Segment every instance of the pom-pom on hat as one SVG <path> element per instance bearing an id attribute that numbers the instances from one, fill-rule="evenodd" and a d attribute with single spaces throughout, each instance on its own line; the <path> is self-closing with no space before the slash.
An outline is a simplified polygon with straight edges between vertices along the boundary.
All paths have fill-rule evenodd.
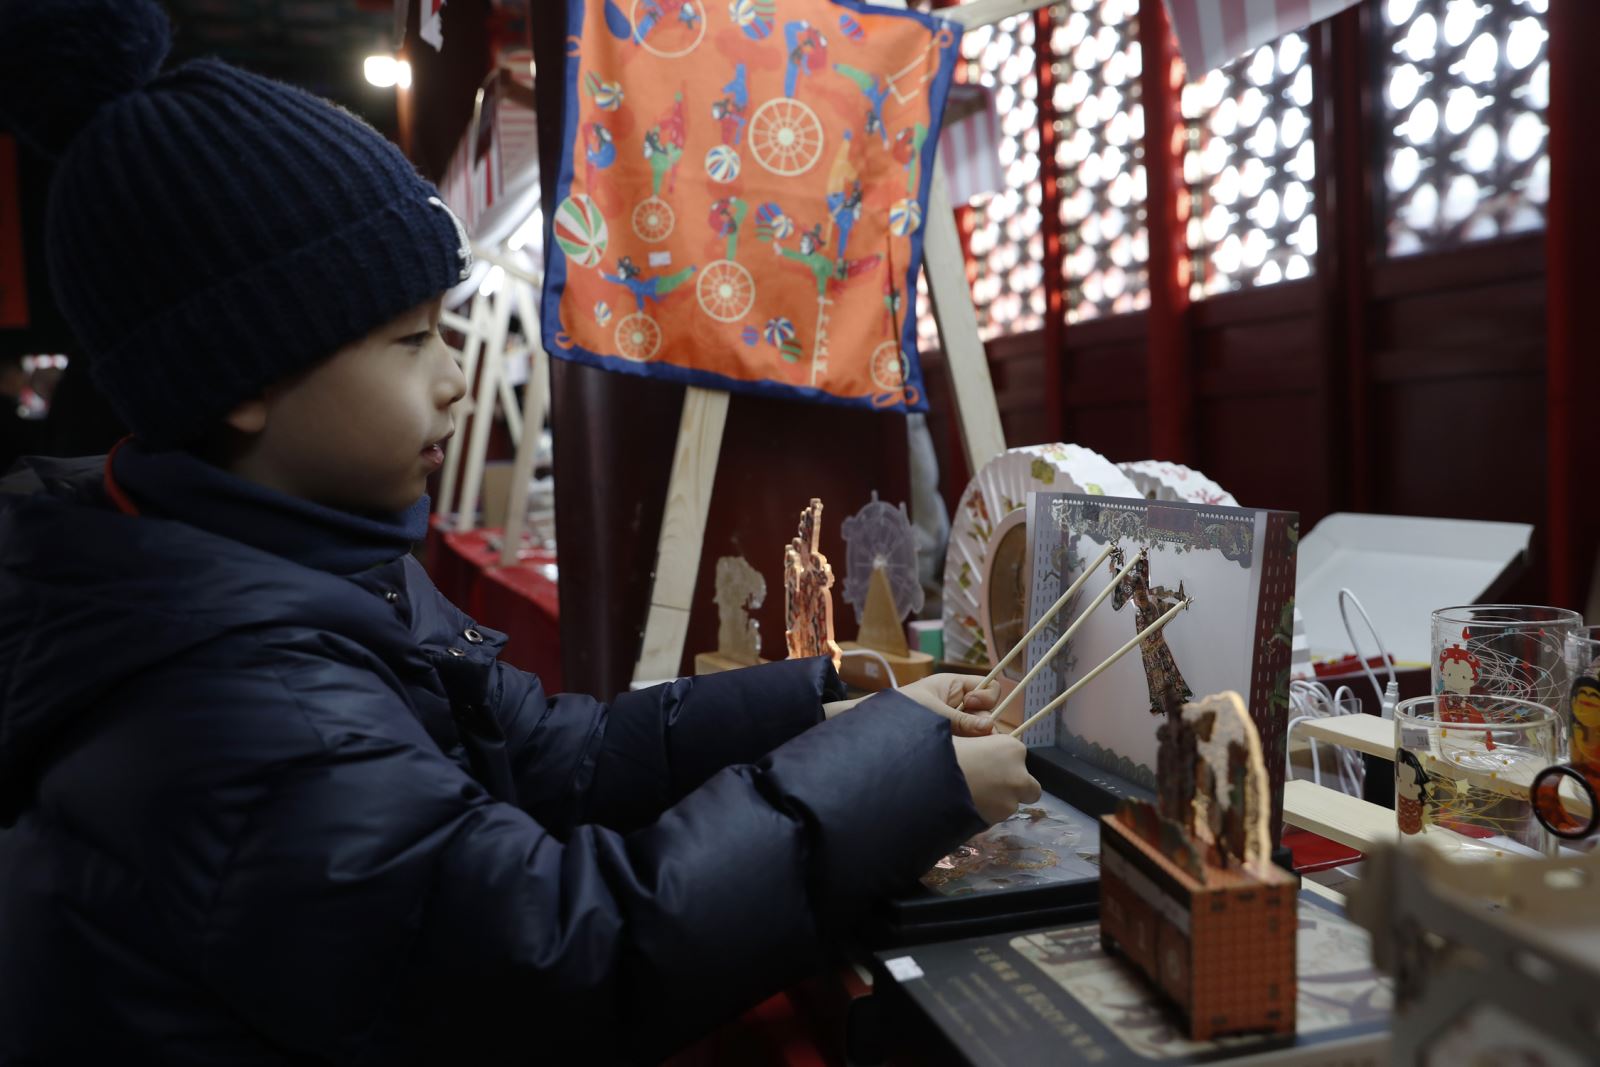
<path id="1" fill-rule="evenodd" d="M 355 116 L 308 93 L 213 60 L 199 60 L 160 74 L 171 40 L 167 19 L 151 0 L 0 0 L 0 125 L 57 160 L 45 226 L 52 290 L 90 361 L 92 377 L 134 434 L 155 445 L 182 445 L 204 434 L 236 406 L 466 278 L 471 264 L 466 234 L 430 185 L 389 141 Z"/>

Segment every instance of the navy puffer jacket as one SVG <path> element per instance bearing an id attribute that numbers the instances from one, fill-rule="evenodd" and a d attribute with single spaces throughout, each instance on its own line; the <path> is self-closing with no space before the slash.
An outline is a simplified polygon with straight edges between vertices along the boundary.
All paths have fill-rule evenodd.
<path id="1" fill-rule="evenodd" d="M 805 972 L 826 942 L 867 901 L 908 881 L 978 825 L 943 719 L 890 692 L 819 725 L 821 702 L 842 694 L 826 661 L 797 661 L 674 683 L 600 703 L 582 696 L 546 696 L 536 678 L 495 661 L 504 637 L 469 620 L 434 589 L 418 565 L 360 527 L 319 531 L 329 515 L 284 514 L 265 491 L 237 494 L 192 521 L 123 513 L 109 503 L 98 461 L 33 461 L 0 504 L 0 1063 L 553 1063 L 655 1059 Z M 338 573 L 327 537 L 390 557 L 355 573 Z M 171 498 L 206 501 L 215 470 Z"/>

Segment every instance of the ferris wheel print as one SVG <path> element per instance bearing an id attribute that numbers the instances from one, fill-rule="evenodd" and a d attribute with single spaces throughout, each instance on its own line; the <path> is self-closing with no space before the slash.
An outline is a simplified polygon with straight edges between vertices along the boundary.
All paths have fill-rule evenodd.
<path id="1" fill-rule="evenodd" d="M 724 257 L 708 264 L 699 274 L 696 289 L 699 306 L 710 317 L 718 322 L 731 323 L 740 321 L 749 313 L 755 302 L 757 287 L 751 272 L 737 261 L 740 232 L 750 209 L 740 197 L 733 196 L 714 205 L 711 221 L 716 232 L 727 239 Z"/>
<path id="2" fill-rule="evenodd" d="M 870 357 L 869 368 L 870 375 L 876 387 L 888 391 L 898 391 L 904 389 L 906 374 L 906 359 L 896 341 L 884 341 L 877 346 Z"/>
<path id="3" fill-rule="evenodd" d="M 664 200 L 657 196 L 651 196 L 640 202 L 636 207 L 632 216 L 632 225 L 635 233 L 645 241 L 655 243 L 665 240 L 675 229 L 675 214 L 671 206 Z"/>
<path id="4" fill-rule="evenodd" d="M 697 296 L 700 307 L 712 318 L 720 322 L 728 323 L 740 321 L 748 314 L 755 301 L 756 287 L 753 277 L 747 268 L 730 258 L 712 262 L 700 272 L 697 284 Z"/>
<path id="5" fill-rule="evenodd" d="M 619 322 L 614 334 L 614 340 L 617 351 L 622 357 L 634 362 L 646 362 L 653 358 L 659 350 L 662 340 L 662 330 L 653 318 L 644 312 L 636 312 L 625 317 Z"/>
<path id="6" fill-rule="evenodd" d="M 758 108 L 750 120 L 747 142 L 758 163 L 772 173 L 782 177 L 794 177 L 808 172 L 822 156 L 825 139 L 823 127 L 814 110 L 802 101 L 787 97 L 777 97 L 767 101 Z"/>
<path id="7" fill-rule="evenodd" d="M 675 34 L 677 45 L 664 46 L 651 43 L 652 33 L 659 25 L 663 25 L 666 13 L 658 0 L 633 0 L 629 20 L 634 28 L 632 35 L 634 41 L 648 52 L 660 58 L 671 59 L 680 58 L 694 51 L 704 38 L 706 31 L 706 21 L 703 15 L 697 15 L 691 20 L 678 19 L 680 26 L 687 26 L 692 32 L 692 37 L 682 44 L 682 32 Z M 681 3 L 674 5 L 680 12 L 685 9 L 692 11 L 692 4 Z M 645 17 L 642 23 L 639 17 L 642 6 Z"/>

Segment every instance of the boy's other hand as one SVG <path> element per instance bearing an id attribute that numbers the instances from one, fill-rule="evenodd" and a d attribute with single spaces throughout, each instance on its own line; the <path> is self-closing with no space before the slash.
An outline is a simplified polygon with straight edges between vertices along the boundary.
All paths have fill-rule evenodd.
<path id="1" fill-rule="evenodd" d="M 993 825 L 1013 815 L 1020 804 L 1036 802 L 1041 794 L 1041 786 L 1025 768 L 1026 747 L 1020 740 L 1005 734 L 980 737 L 959 737 L 953 739 L 956 757 L 978 813 L 987 824 Z"/>
<path id="2" fill-rule="evenodd" d="M 994 708 L 1000 693 L 998 684 L 993 682 L 982 688 L 977 687 L 982 678 L 966 675 L 948 673 L 932 675 L 898 688 L 899 693 L 950 720 L 953 734 L 960 737 L 978 737 L 993 733 L 993 722 L 988 712 Z"/>

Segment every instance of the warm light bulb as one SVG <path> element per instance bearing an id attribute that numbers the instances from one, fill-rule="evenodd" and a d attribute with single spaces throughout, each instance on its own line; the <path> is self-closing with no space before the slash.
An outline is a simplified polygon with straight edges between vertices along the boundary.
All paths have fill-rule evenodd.
<path id="1" fill-rule="evenodd" d="M 400 79 L 399 64 L 393 56 L 385 55 L 371 55 L 365 59 L 363 69 L 366 80 L 374 86 L 381 88 L 394 87 Z M 409 79 L 409 70 L 406 75 Z"/>

